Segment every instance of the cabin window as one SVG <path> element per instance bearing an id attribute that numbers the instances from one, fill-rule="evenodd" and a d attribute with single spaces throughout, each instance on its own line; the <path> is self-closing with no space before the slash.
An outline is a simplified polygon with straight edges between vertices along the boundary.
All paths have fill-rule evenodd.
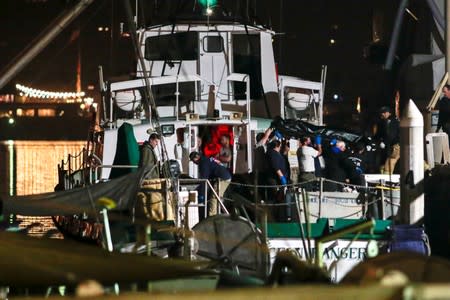
<path id="1" fill-rule="evenodd" d="M 254 99 L 262 98 L 261 66 L 260 35 L 251 34 L 253 35 L 245 34 L 234 34 L 232 38 L 233 48 L 233 69 L 235 73 L 249 74 L 250 78 L 251 98 Z M 235 94 L 238 99 L 245 99 L 245 83 L 235 82 L 234 85 L 234 90 Z"/>
<path id="2" fill-rule="evenodd" d="M 204 52 L 216 53 L 221 52 L 222 52 L 224 48 L 223 44 L 223 40 L 222 36 L 207 36 L 203 38 L 203 48 Z"/>
<path id="3" fill-rule="evenodd" d="M 155 85 L 152 86 L 152 92 L 157 106 L 174 106 L 176 102 L 176 95 L 177 91 L 175 83 L 167 83 L 169 84 Z M 178 86 L 178 92 L 179 94 L 178 103 L 180 107 L 188 105 L 190 101 L 197 99 L 195 83 L 191 82 L 180 82 Z"/>
<path id="4" fill-rule="evenodd" d="M 145 42 L 145 59 L 150 60 L 162 60 L 166 61 L 177 60 L 196 60 L 198 57 L 198 38 L 196 32 L 183 32 L 174 34 L 151 37 L 147 38 Z"/>

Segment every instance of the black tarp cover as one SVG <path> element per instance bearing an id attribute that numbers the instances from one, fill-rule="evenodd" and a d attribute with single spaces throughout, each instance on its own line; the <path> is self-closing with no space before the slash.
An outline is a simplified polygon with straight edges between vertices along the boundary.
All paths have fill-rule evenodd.
<path id="1" fill-rule="evenodd" d="M 148 169 L 141 168 L 136 172 L 105 182 L 101 182 L 93 185 L 75 189 L 41 194 L 18 196 L 1 196 L 2 208 L 3 215 L 13 214 L 17 214 L 29 216 L 44 216 L 69 215 L 85 213 L 90 216 L 95 216 L 98 211 L 104 207 L 100 203 L 99 199 L 109 199 L 114 201 L 115 206 L 112 210 L 123 211 L 130 210 L 134 205 L 135 198 L 143 175 L 147 173 Z"/>

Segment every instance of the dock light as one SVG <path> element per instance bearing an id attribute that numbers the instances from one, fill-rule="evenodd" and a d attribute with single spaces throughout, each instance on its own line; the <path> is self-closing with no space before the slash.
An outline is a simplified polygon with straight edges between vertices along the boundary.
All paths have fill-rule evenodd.
<path id="1" fill-rule="evenodd" d="M 339 98 L 339 95 L 338 94 L 335 94 L 334 93 L 333 98 L 336 102 Z"/>
<path id="2" fill-rule="evenodd" d="M 8 120 L 8 124 L 13 125 L 15 122 L 14 118 L 9 118 Z"/>

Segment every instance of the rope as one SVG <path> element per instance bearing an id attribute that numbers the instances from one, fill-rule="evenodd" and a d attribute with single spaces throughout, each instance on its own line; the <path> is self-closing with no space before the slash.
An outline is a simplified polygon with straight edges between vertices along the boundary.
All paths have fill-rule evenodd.
<path id="1" fill-rule="evenodd" d="M 289 184 L 283 185 L 260 185 L 250 184 L 235 182 L 231 181 L 230 185 L 245 187 L 258 188 L 286 188 L 284 187 L 291 188 L 302 188 L 302 187 L 312 183 L 319 182 L 320 178 L 316 179 L 315 179 L 298 183 Z M 386 187 L 380 186 L 365 186 L 357 185 L 346 183 L 341 182 L 328 179 L 322 177 L 323 182 L 328 182 L 337 184 L 348 187 L 351 187 L 356 190 L 360 189 L 365 190 L 386 190 Z M 397 190 L 399 189 L 393 188 L 393 190 Z"/>

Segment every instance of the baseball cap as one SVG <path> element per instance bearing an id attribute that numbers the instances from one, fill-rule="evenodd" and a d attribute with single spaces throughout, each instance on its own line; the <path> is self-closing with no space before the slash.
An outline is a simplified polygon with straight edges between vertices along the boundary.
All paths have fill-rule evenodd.
<path id="1" fill-rule="evenodd" d="M 389 107 L 388 106 L 384 106 L 380 108 L 379 113 L 391 112 L 389 111 L 391 111 Z"/>

